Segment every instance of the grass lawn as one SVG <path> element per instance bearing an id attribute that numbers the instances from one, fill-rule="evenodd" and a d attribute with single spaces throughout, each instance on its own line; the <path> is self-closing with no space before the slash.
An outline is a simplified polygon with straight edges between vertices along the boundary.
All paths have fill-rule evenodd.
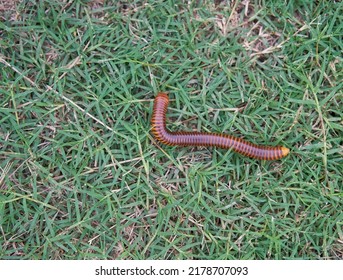
<path id="1" fill-rule="evenodd" d="M 282 1 L 185 1 L 60 1 L 54 0 L 32 1 L 24 0 L 0 5 L 0 259 L 343 259 L 343 58 L 343 4 L 339 1 Z M 261 145 L 282 145 L 292 150 L 287 157 L 276 161 L 262 161 L 244 157 L 229 150 L 195 147 L 169 147 L 155 141 L 150 132 L 153 99 L 159 91 L 169 92 L 170 102 L 167 127 L 171 130 L 224 132 Z"/>

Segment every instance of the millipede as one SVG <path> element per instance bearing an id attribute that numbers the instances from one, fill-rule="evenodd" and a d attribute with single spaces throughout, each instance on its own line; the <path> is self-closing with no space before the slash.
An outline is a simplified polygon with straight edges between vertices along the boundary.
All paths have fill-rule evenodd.
<path id="1" fill-rule="evenodd" d="M 172 132 L 167 129 L 166 124 L 166 116 L 169 100 L 168 94 L 163 92 L 159 92 L 154 100 L 153 113 L 151 121 L 152 127 L 152 133 L 157 140 L 162 143 L 171 146 L 208 146 L 226 149 L 231 149 L 238 153 L 248 157 L 263 160 L 275 160 L 280 159 L 288 155 L 290 150 L 288 148 L 281 146 L 274 146 L 276 147 L 258 145 L 237 137 L 221 133 L 201 132 L 190 132 L 182 131 Z"/>

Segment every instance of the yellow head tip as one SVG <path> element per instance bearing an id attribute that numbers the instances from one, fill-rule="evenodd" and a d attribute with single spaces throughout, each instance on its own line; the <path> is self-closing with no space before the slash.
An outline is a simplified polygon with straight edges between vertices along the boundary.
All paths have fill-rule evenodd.
<path id="1" fill-rule="evenodd" d="M 281 147 L 282 152 L 282 156 L 284 156 L 284 157 L 288 155 L 290 151 L 289 149 L 285 147 Z"/>

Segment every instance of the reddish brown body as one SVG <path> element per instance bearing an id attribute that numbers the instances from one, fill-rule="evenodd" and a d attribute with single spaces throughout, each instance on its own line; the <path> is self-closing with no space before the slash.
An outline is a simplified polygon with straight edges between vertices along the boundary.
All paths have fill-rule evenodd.
<path id="1" fill-rule="evenodd" d="M 236 152 L 249 157 L 264 160 L 275 160 L 284 157 L 289 153 L 289 149 L 281 146 L 273 147 L 257 145 L 236 137 L 224 134 L 200 132 L 170 132 L 166 127 L 166 114 L 169 101 L 169 96 L 165 93 L 158 93 L 155 99 L 154 104 L 152 120 L 152 132 L 156 139 L 165 144 L 173 146 L 177 145 L 186 146 L 213 146 L 225 149 L 232 149 Z"/>

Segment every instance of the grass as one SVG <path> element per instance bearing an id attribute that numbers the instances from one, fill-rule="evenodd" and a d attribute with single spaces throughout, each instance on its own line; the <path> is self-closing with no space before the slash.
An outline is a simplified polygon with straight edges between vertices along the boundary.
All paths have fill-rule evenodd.
<path id="1" fill-rule="evenodd" d="M 0 258 L 5 259 L 343 259 L 342 184 L 343 166 L 342 157 L 343 113 L 342 91 L 343 7 L 339 1 L 251 1 L 245 6 L 239 1 L 145 1 L 99 1 L 21 1 L 14 10 L 2 11 L 0 26 L 0 171 Z M 271 162 L 254 160 L 220 149 L 167 147 L 155 142 L 149 132 L 153 98 L 159 90 L 170 92 L 171 102 L 168 112 L 168 127 L 172 130 L 198 130 L 230 133 L 260 144 L 285 146 L 292 149 L 288 158 Z"/>

